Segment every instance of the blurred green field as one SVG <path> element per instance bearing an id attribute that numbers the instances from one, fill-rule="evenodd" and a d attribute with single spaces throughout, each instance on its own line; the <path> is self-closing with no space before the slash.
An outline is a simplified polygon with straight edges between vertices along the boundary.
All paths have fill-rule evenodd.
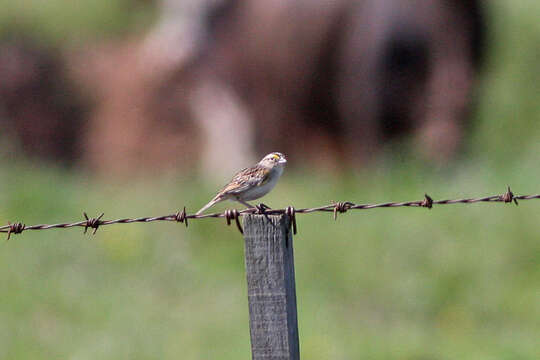
<path id="1" fill-rule="evenodd" d="M 301 355 L 303 359 L 540 359 L 540 200 L 509 204 L 444 205 L 431 210 L 411 208 L 382 209 L 342 214 L 335 223 L 330 214 L 298 215 L 299 233 L 294 240 Z M 28 231 L 0 244 L 0 359 L 248 359 L 250 355 L 247 300 L 243 258 L 243 240 L 234 226 L 226 228 L 224 220 L 191 221 L 188 229 L 177 223 L 114 225 L 101 228 L 95 236 L 82 234 L 82 229 Z M 321 205 L 333 200 L 350 200 L 361 203 L 421 199 L 425 191 L 436 199 L 488 195 L 504 192 L 508 183 L 517 194 L 540 193 L 540 108 L 539 104 L 540 4 L 532 1 L 514 2 L 498 0 L 491 3 L 489 48 L 467 152 L 457 162 L 436 170 L 389 152 L 382 162 L 365 171 L 342 178 L 305 171 L 287 171 L 275 191 L 263 200 L 272 207 Z M 81 220 L 83 210 L 94 216 L 103 211 L 106 218 L 170 214 L 186 205 L 189 211 L 197 210 L 215 191 L 213 184 L 201 184 L 200 179 L 180 175 L 118 183 L 95 179 L 89 174 L 27 163 L 12 164 L 4 160 L 0 172 L 0 223 L 23 221 L 28 224 Z"/>
<path id="2" fill-rule="evenodd" d="M 75 43 L 80 44 L 81 40 L 95 39 L 103 37 L 118 36 L 147 28 L 155 17 L 155 10 L 151 1 L 141 0 L 97 0 L 87 1 L 53 0 L 44 1 L 36 0 L 15 1 L 11 0 L 0 0 L 0 35 L 14 31 L 24 30 L 30 35 L 39 39 L 44 43 L 62 45 L 69 43 Z"/>
<path id="3" fill-rule="evenodd" d="M 403 359 L 537 359 L 540 354 L 537 341 L 540 330 L 539 204 L 533 200 L 516 206 L 508 204 L 453 205 L 430 210 L 411 208 L 375 210 L 343 214 L 335 223 L 330 214 L 299 215 L 295 249 L 301 352 L 304 359 L 392 358 Z M 223 220 L 192 221 L 188 229 L 177 223 L 116 225 L 100 228 L 95 236 L 83 235 L 81 229 L 26 232 L 0 244 L 0 359 L 30 358 L 124 359 L 230 359 L 249 358 L 248 312 L 243 257 L 243 240 L 235 227 L 226 227 Z M 105 210 L 107 218 L 165 214 L 186 204 L 194 210 L 205 201 L 213 189 L 200 187 L 193 181 L 181 181 L 171 178 L 150 184 L 142 180 L 126 185 L 101 183 L 76 174 L 25 167 L 2 173 L 1 222 L 23 220 L 28 223 L 78 220 L 83 210 L 93 215 Z M 338 180 L 321 176 L 289 173 L 265 202 L 274 206 L 323 204 L 331 200 L 353 199 L 360 202 L 418 199 L 426 191 L 437 198 L 502 193 L 507 182 L 525 193 L 538 191 L 539 169 L 531 166 L 518 173 L 515 168 L 494 173 L 473 163 L 441 175 L 410 165 L 377 171 L 375 175 Z M 529 157 L 537 160 L 538 148 Z"/>

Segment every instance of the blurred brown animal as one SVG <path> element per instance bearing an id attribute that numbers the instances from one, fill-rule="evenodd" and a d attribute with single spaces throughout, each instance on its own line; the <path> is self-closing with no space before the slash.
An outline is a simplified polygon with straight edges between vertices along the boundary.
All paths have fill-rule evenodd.
<path id="1" fill-rule="evenodd" d="M 430 2 L 396 0 L 368 1 L 292 1 L 223 0 L 207 10 L 194 26 L 176 28 L 169 12 L 165 22 L 143 43 L 139 40 L 102 51 L 109 67 L 91 66 L 102 70 L 93 78 L 98 79 L 98 93 L 104 94 L 94 115 L 87 143 L 88 163 L 108 173 L 161 168 L 203 169 L 206 174 L 219 177 L 254 160 L 257 154 L 278 150 L 288 154 L 294 163 L 335 169 L 361 165 L 373 158 L 389 140 L 411 134 L 420 154 L 431 160 L 445 161 L 455 153 L 461 140 L 470 101 L 469 96 L 481 58 L 483 22 L 477 2 L 441 0 Z"/>
<path id="2" fill-rule="evenodd" d="M 287 154 L 293 164 L 336 169 L 362 165 L 375 157 L 390 140 L 407 136 L 426 159 L 444 162 L 456 153 L 466 125 L 471 93 L 481 60 L 484 24 L 479 1 L 449 0 L 422 1 L 388 0 L 303 0 L 264 1 L 258 0 L 210 0 L 197 9 L 197 1 L 188 2 L 195 16 L 187 16 L 183 9 L 167 12 L 182 2 L 164 1 L 165 20 L 147 36 L 90 44 L 66 51 L 67 68 L 62 67 L 64 61 L 40 59 L 39 54 L 19 57 L 12 70 L 1 63 L 14 57 L 0 51 L 0 86 L 2 121 L 15 121 L 6 127 L 16 133 L 28 153 L 75 161 L 82 155 L 81 163 L 104 174 L 129 174 L 168 169 L 201 170 L 218 177 L 253 161 L 260 154 L 278 150 Z M 91 112 L 67 99 L 76 92 L 63 85 L 66 72 L 93 105 Z M 175 21 L 175 15 L 190 21 Z"/>
<path id="3" fill-rule="evenodd" d="M 295 158 L 314 157 L 318 160 L 330 155 L 330 163 L 340 163 L 343 155 L 351 161 L 347 164 L 360 164 L 373 156 L 383 143 L 390 139 L 412 133 L 416 139 L 416 145 L 424 156 L 442 162 L 454 154 L 461 139 L 470 102 L 469 94 L 475 79 L 482 49 L 483 27 L 482 15 L 477 1 L 441 0 L 431 2 L 402 0 L 326 1 L 319 0 L 274 2 L 251 0 L 227 1 L 228 7 L 214 15 L 212 32 L 214 41 L 209 52 L 210 60 L 222 79 L 233 86 L 254 118 L 256 151 L 261 153 L 270 149 L 279 149 Z"/>
<path id="4" fill-rule="evenodd" d="M 34 159 L 53 158 L 67 164 L 71 164 L 80 157 L 80 130 L 84 125 L 87 104 L 67 74 L 62 53 L 58 49 L 44 47 L 34 40 L 14 32 L 8 34 L 0 40 L 0 124 L 2 128 L 3 145 L 2 153 L 11 158 L 18 158 L 21 154 Z"/>

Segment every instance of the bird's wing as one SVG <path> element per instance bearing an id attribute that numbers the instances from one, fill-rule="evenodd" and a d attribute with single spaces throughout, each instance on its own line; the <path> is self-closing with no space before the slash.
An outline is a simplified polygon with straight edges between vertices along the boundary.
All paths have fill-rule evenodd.
<path id="1" fill-rule="evenodd" d="M 218 194 L 222 196 L 227 194 L 232 195 L 238 194 L 248 189 L 264 184 L 268 180 L 271 170 L 265 167 L 259 166 L 248 168 L 243 169 L 235 175 L 232 179 Z"/>

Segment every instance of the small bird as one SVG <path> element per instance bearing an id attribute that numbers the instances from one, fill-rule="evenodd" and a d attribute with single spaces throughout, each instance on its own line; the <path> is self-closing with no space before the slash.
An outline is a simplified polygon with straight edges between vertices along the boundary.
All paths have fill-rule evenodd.
<path id="1" fill-rule="evenodd" d="M 228 199 L 236 201 L 250 208 L 254 208 L 246 201 L 254 200 L 262 197 L 272 190 L 275 185 L 282 174 L 287 161 L 284 155 L 278 152 L 272 152 L 264 157 L 259 163 L 251 167 L 243 169 L 236 174 L 228 184 L 221 189 L 213 199 L 196 213 L 198 215 L 217 203 Z"/>

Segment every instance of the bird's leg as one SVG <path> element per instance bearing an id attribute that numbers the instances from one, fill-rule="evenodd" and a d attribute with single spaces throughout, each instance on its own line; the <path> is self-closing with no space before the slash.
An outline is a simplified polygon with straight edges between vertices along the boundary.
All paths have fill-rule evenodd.
<path id="1" fill-rule="evenodd" d="M 262 211 L 271 209 L 272 208 L 267 205 L 263 203 L 261 203 L 256 206 L 257 209 L 262 210 Z"/>
<path id="2" fill-rule="evenodd" d="M 271 208 L 263 203 L 261 203 L 255 206 L 256 210 L 257 208 L 257 213 L 266 215 L 266 210 L 272 209 Z"/>
<path id="3" fill-rule="evenodd" d="M 265 217 L 272 226 L 275 227 L 275 226 L 271 221 L 266 212 L 266 210 L 271 209 L 270 207 L 262 203 L 259 204 L 255 206 L 257 211 L 256 214 L 262 215 L 266 216 Z"/>
<path id="4" fill-rule="evenodd" d="M 236 201 L 239 202 L 245 206 L 251 209 L 252 208 L 256 208 L 256 207 L 250 204 L 245 201 L 242 200 L 238 198 L 236 198 Z"/>

